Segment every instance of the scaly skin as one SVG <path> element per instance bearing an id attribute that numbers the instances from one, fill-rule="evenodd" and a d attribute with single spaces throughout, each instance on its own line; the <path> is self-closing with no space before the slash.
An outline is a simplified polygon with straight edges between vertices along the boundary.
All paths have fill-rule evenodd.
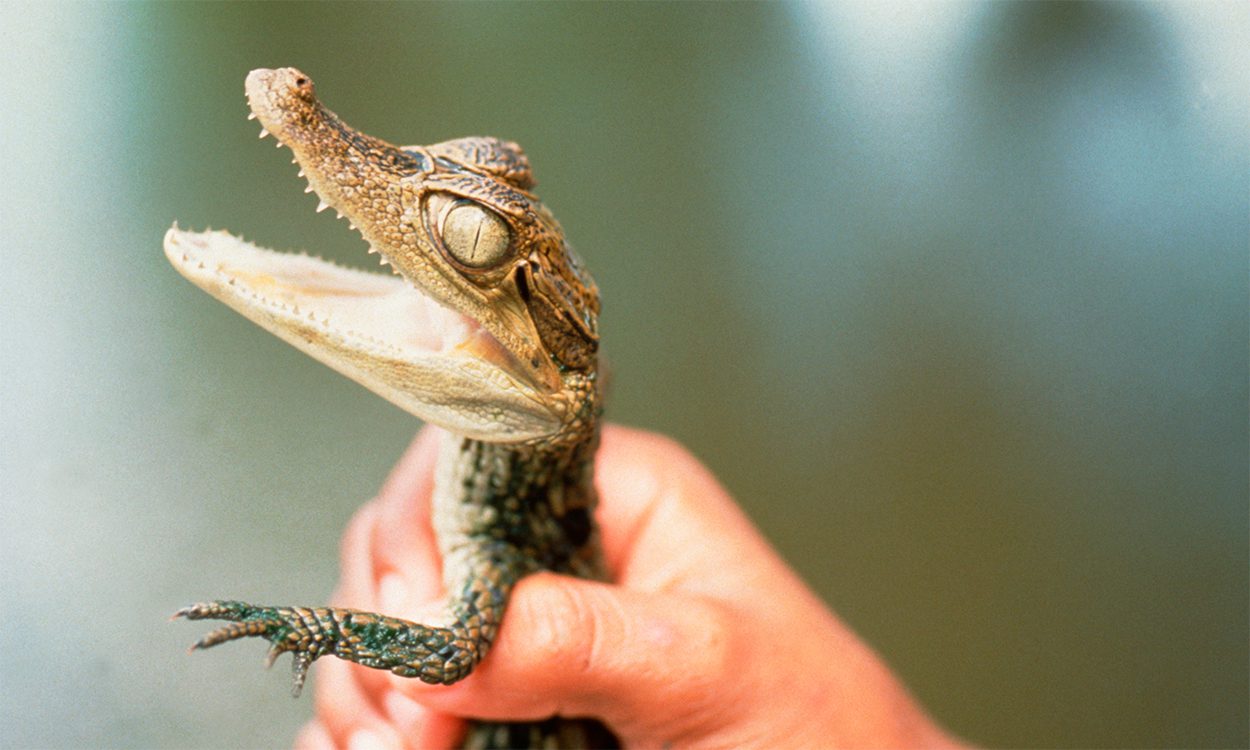
<path id="1" fill-rule="evenodd" d="M 444 622 L 432 626 L 346 608 L 266 606 L 222 599 L 180 609 L 178 617 L 230 621 L 194 644 L 198 650 L 239 638 L 258 637 L 270 641 L 269 663 L 285 652 L 293 653 L 294 694 L 298 695 L 312 661 L 326 654 L 431 683 L 449 684 L 467 676 L 485 656 L 501 625 L 510 591 L 522 576 L 542 569 L 602 580 L 605 574 L 593 513 L 596 499 L 592 474 L 600 408 L 596 373 L 598 290 L 562 236 L 562 229 L 533 193 L 529 163 L 517 145 L 490 138 L 467 138 L 426 147 L 397 147 L 353 130 L 318 102 L 307 75 L 291 68 L 253 71 L 246 84 L 253 115 L 288 148 L 325 205 L 345 215 L 402 280 L 378 280 L 307 258 L 293 261 L 222 234 L 193 234 L 174 229 L 166 236 L 166 253 L 184 275 L 271 331 L 446 431 L 435 481 L 434 518 L 449 599 Z M 556 718 L 537 724 L 477 724 L 471 729 L 466 746 L 489 747 L 605 745 L 614 740 L 602 725 Z M 375 305 L 410 305 L 418 292 L 462 316 L 454 345 L 415 346 L 416 332 L 373 312 Z"/>

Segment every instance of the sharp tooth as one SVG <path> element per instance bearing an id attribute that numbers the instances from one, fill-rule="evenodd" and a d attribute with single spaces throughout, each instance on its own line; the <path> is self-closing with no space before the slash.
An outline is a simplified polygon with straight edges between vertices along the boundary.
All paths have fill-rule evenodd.
<path id="1" fill-rule="evenodd" d="M 357 227 L 353 222 L 349 220 L 349 228 L 356 231 Z"/>
<path id="2" fill-rule="evenodd" d="M 313 188 L 310 184 L 304 189 L 304 193 L 309 193 L 313 192 Z"/>
<path id="3" fill-rule="evenodd" d="M 328 204 L 323 200 L 319 202 L 316 211 L 321 212 L 329 208 Z"/>
<path id="4" fill-rule="evenodd" d="M 275 147 L 277 148 L 281 148 L 284 144 L 280 141 L 276 141 L 275 143 Z"/>
<path id="5" fill-rule="evenodd" d="M 336 210 L 336 218 L 341 219 L 343 218 L 343 214 L 340 212 Z"/>
<path id="6" fill-rule="evenodd" d="M 253 112 L 249 112 L 248 116 L 247 117 L 248 120 L 255 120 L 257 115 Z"/>
<path id="7" fill-rule="evenodd" d="M 301 167 L 298 172 L 298 176 L 302 178 L 303 177 L 305 177 L 305 172 L 302 167 Z"/>
<path id="8" fill-rule="evenodd" d="M 262 127 L 260 132 L 258 138 L 262 139 L 269 135 L 269 132 L 266 128 Z"/>

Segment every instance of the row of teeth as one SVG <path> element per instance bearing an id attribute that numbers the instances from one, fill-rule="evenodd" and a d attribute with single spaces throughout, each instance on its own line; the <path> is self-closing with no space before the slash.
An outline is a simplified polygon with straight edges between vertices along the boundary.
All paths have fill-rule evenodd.
<path id="1" fill-rule="evenodd" d="M 313 323 L 319 324 L 325 329 L 340 335 L 344 335 L 370 344 L 393 355 L 397 358 L 402 358 L 403 350 L 395 344 L 356 330 L 330 326 L 331 318 L 328 314 L 318 319 L 314 310 L 304 315 L 297 304 L 289 304 L 276 298 L 268 297 L 247 286 L 246 291 L 252 301 L 276 311 L 287 313 L 293 316 L 303 316 Z M 231 276 L 218 267 L 213 271 L 225 281 L 228 286 L 236 288 L 244 288 Z M 198 269 L 208 271 L 207 265 L 201 260 L 192 258 L 190 254 L 184 251 L 181 255 L 183 262 L 187 264 L 194 262 Z M 307 253 L 300 251 L 299 256 L 310 257 L 345 270 L 361 273 L 365 272 L 339 265 L 316 256 L 311 256 Z M 238 241 L 247 242 L 242 236 L 237 236 Z M 211 227 L 206 233 L 212 232 Z"/>
<path id="2" fill-rule="evenodd" d="M 402 276 L 382 254 L 361 234 L 368 244 L 368 253 L 377 255 L 381 266 L 390 267 L 392 273 Z M 319 213 L 331 208 L 320 196 L 316 211 Z M 263 139 L 272 134 L 262 125 L 258 138 Z M 314 192 L 314 188 L 309 181 L 304 190 L 305 194 Z M 298 176 L 307 179 L 304 169 L 300 167 L 298 171 Z M 253 112 L 249 112 L 247 120 L 255 120 L 258 116 Z M 359 232 L 358 228 L 350 219 L 348 223 L 350 228 Z M 277 148 L 281 148 L 285 145 L 280 140 L 275 138 Z M 344 219 L 343 214 L 336 209 L 335 212 L 338 219 Z M 297 160 L 293 155 L 292 164 L 299 166 Z"/>
<path id="3" fill-rule="evenodd" d="M 319 319 L 313 311 L 309 311 L 305 317 L 311 322 L 320 325 L 325 329 L 339 335 L 365 342 L 390 353 L 397 358 L 402 358 L 404 352 L 394 344 L 353 329 L 348 329 L 336 326 L 331 326 L 331 318 L 328 314 Z M 252 300 L 277 311 L 288 313 L 293 316 L 299 316 L 303 315 L 298 305 L 291 304 L 265 296 L 253 290 L 249 290 Z M 227 282 L 232 286 L 237 286 L 234 279 L 227 277 Z"/>

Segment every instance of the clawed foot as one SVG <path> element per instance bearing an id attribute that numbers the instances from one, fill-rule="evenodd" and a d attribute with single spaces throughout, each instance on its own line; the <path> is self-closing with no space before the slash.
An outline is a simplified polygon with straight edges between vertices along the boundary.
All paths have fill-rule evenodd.
<path id="1" fill-rule="evenodd" d="M 261 637 L 271 644 L 267 658 L 269 666 L 284 652 L 293 653 L 293 696 L 299 695 L 312 662 L 328 654 L 376 669 L 385 669 L 403 677 L 414 677 L 433 684 L 451 684 L 467 675 L 485 651 L 497 625 L 486 621 L 476 609 L 450 627 L 431 627 L 373 613 L 341 608 L 315 607 L 258 606 L 238 601 L 221 600 L 191 605 L 176 612 L 172 618 L 227 620 L 231 623 L 210 632 L 192 646 L 191 650 L 204 649 L 239 638 Z"/>
<path id="2" fill-rule="evenodd" d="M 254 606 L 244 602 L 224 600 L 194 604 L 177 611 L 172 618 L 228 620 L 232 623 L 212 631 L 191 646 L 191 650 L 206 649 L 219 644 L 244 637 L 262 637 L 271 643 L 266 659 L 266 666 L 270 667 L 283 652 L 292 652 L 294 659 L 292 667 L 293 677 L 292 697 L 298 697 L 305 682 L 308 670 L 315 659 L 332 650 L 337 630 L 326 626 L 336 622 L 332 610 L 324 608 Z"/>

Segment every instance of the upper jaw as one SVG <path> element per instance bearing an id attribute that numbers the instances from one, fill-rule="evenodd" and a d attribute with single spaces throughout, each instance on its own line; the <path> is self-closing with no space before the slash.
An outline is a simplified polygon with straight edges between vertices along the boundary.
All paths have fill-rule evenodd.
<path id="1" fill-rule="evenodd" d="M 317 98 L 312 80 L 296 68 L 257 69 L 250 72 L 245 81 L 245 92 L 251 114 L 248 119 L 257 119 L 263 128 L 262 136 L 272 132 L 283 144 L 292 147 L 298 156 L 309 156 L 307 149 L 315 147 L 323 150 L 333 142 L 323 131 L 337 126 L 345 127 L 334 113 L 325 108 Z"/>
<path id="2" fill-rule="evenodd" d="M 302 174 L 326 205 L 351 216 L 354 207 L 366 202 L 386 201 L 397 174 L 387 174 L 385 167 L 402 174 L 413 174 L 423 167 L 421 159 L 380 140 L 351 129 L 317 100 L 311 79 L 295 68 L 252 70 L 246 78 L 245 89 L 252 119 L 258 120 L 262 127 L 261 138 L 273 135 L 280 145 L 291 149 Z"/>
<path id="3" fill-rule="evenodd" d="M 284 101 L 295 94 L 303 77 L 296 69 L 289 68 L 281 69 L 256 69 L 251 71 L 245 79 L 245 92 L 252 115 L 249 119 L 259 119 L 263 127 L 272 131 L 285 130 L 285 121 L 289 115 L 294 120 L 294 108 Z M 314 97 L 309 99 L 310 104 L 316 101 Z"/>

